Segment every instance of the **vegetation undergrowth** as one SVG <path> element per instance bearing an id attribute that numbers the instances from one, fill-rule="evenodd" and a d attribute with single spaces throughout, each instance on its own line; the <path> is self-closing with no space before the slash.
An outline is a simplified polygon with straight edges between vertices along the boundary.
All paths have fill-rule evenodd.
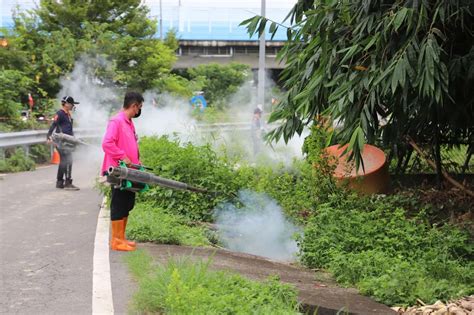
<path id="1" fill-rule="evenodd" d="M 165 137 L 142 139 L 141 144 L 144 164 L 154 168 L 157 175 L 181 181 L 219 193 L 205 195 L 154 187 L 148 192 L 140 196 L 139 201 L 137 219 L 136 226 L 132 217 L 130 234 L 139 239 L 177 244 L 213 243 L 204 230 L 191 228 L 196 221 L 213 221 L 212 211 L 220 202 L 232 200 L 232 196 L 242 188 L 266 193 L 279 202 L 286 215 L 303 227 L 303 236 L 299 238 L 300 256 L 302 263 L 309 267 L 330 270 L 340 284 L 358 287 L 362 292 L 386 304 L 413 304 L 417 298 L 430 302 L 440 299 L 449 299 L 474 293 L 473 259 L 474 255 L 473 243 L 468 234 L 457 227 L 445 223 L 433 224 L 429 207 L 418 204 L 409 198 L 398 195 L 369 198 L 355 195 L 336 185 L 331 177 L 331 166 L 320 149 L 328 144 L 324 139 L 327 135 L 323 132 L 315 130 L 305 144 L 306 160 L 294 162 L 292 167 L 263 165 L 252 166 L 240 161 L 239 168 L 225 156 L 217 155 L 210 146 L 198 146 Z M 157 230 L 168 231 L 169 235 L 165 235 Z"/>
<path id="2" fill-rule="evenodd" d="M 138 250 L 125 256 L 131 272 L 138 282 L 139 288 L 133 298 L 132 304 L 133 310 L 142 313 L 191 314 L 298 314 L 298 306 L 295 289 L 288 284 L 284 284 L 274 277 L 262 282 L 251 281 L 239 275 L 221 271 L 213 271 L 209 269 L 212 260 L 194 262 L 189 259 L 177 260 L 172 260 L 165 264 L 153 265 L 152 258 L 142 251 Z"/>
<path id="3" fill-rule="evenodd" d="M 184 182 L 190 185 L 207 189 L 211 193 L 207 194 L 191 193 L 187 191 L 182 191 L 167 189 L 157 186 L 153 187 L 140 196 L 140 200 L 152 202 L 154 206 L 174 213 L 183 215 L 190 219 L 198 221 L 212 221 L 212 211 L 217 204 L 229 198 L 238 187 L 233 179 L 234 174 L 230 165 L 226 163 L 225 159 L 218 157 L 209 145 L 201 146 L 196 146 L 189 143 L 182 143 L 178 140 L 172 140 L 168 137 L 164 136 L 159 138 L 153 137 L 141 138 L 140 147 L 143 164 L 154 169 L 154 173 L 162 177 Z"/>
<path id="4" fill-rule="evenodd" d="M 325 189 L 326 199 L 313 204 L 313 210 L 305 223 L 303 235 L 298 239 L 301 260 L 307 267 L 328 269 L 340 284 L 358 287 L 361 292 L 387 305 L 404 304 L 414 304 L 417 299 L 429 302 L 472 294 L 474 290 L 474 270 L 473 266 L 474 248 L 472 240 L 467 232 L 449 224 L 431 222 L 432 214 L 430 205 L 422 205 L 418 201 L 400 195 L 365 197 L 340 189 Z M 313 128 L 312 133 L 305 143 L 308 161 L 313 164 L 318 183 L 326 183 L 327 187 L 333 187 L 329 181 L 331 168 L 322 148 L 327 147 L 330 136 L 323 128 Z"/>
<path id="5" fill-rule="evenodd" d="M 325 268 L 331 271 L 339 283 L 351 286 L 355 285 L 364 293 L 387 305 L 404 304 L 414 304 L 417 298 L 429 303 L 439 299 L 445 300 L 474 293 L 474 246 L 467 233 L 453 226 L 446 225 L 440 226 L 430 226 L 425 212 L 421 210 L 415 218 L 408 218 L 404 209 L 397 206 L 396 199 L 391 197 L 379 198 L 365 198 L 355 195 L 342 197 L 333 194 L 329 202 L 319 205 L 307 223 L 304 232 L 304 236 L 299 241 L 302 262 L 312 268 Z"/>
<path id="6" fill-rule="evenodd" d="M 156 242 L 164 244 L 169 244 L 195 246 L 209 246 L 211 243 L 208 237 L 209 233 L 204 228 L 195 226 L 190 226 L 189 219 L 179 215 L 165 212 L 163 209 L 152 206 L 150 203 L 138 203 L 130 215 L 130 223 L 127 227 L 127 235 L 128 237 L 141 242 Z"/>
<path id="7" fill-rule="evenodd" d="M 18 148 L 13 151 L 5 154 L 6 155 L 5 159 L 0 160 L 0 172 L 17 172 L 35 170 L 35 163 L 32 158 L 27 156 L 22 148 Z"/>
<path id="8" fill-rule="evenodd" d="M 5 151 L 5 159 L 0 159 L 0 172 L 7 172 L 5 173 L 15 172 L 30 171 L 35 169 L 37 163 L 44 163 L 49 160 L 50 153 L 48 145 L 37 144 L 30 147 L 29 155 L 27 156 L 23 148 L 15 148 L 9 149 Z"/>

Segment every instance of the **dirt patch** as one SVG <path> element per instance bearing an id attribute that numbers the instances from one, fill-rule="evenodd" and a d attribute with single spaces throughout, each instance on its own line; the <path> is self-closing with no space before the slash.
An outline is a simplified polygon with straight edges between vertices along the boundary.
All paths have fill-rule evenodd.
<path id="1" fill-rule="evenodd" d="M 335 314 L 342 310 L 348 314 L 395 314 L 395 312 L 385 305 L 376 302 L 367 297 L 359 295 L 355 289 L 337 287 L 335 283 L 328 274 L 322 271 L 316 271 L 300 267 L 292 264 L 276 262 L 257 256 L 241 253 L 232 252 L 224 249 L 199 248 L 171 245 L 160 245 L 148 243 L 139 244 L 139 248 L 145 249 L 154 259 L 158 263 L 165 263 L 171 258 L 185 257 L 195 260 L 205 260 L 212 259 L 211 268 L 215 270 L 225 270 L 237 273 L 254 280 L 263 280 L 270 276 L 278 276 L 282 282 L 293 284 L 299 292 L 299 301 L 304 305 L 304 310 L 311 314 L 317 309 L 317 314 Z"/>

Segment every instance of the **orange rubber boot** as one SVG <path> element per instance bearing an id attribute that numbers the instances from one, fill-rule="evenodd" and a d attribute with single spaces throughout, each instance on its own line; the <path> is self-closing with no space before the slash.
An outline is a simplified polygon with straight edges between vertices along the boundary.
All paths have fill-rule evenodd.
<path id="1" fill-rule="evenodd" d="M 115 220 L 111 221 L 112 225 L 112 238 L 111 242 L 110 247 L 112 250 L 121 251 L 131 251 L 135 250 L 135 248 L 128 245 L 122 237 L 124 229 L 124 220 L 122 219 L 120 220 Z"/>
<path id="2" fill-rule="evenodd" d="M 136 242 L 127 240 L 125 236 L 126 227 L 127 225 L 128 217 L 126 217 L 122 220 L 124 220 L 123 238 L 128 245 L 132 247 L 136 247 Z"/>

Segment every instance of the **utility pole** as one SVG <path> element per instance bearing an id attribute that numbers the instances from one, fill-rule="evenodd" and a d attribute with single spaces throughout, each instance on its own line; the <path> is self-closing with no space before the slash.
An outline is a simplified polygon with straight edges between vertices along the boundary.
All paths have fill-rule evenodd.
<path id="1" fill-rule="evenodd" d="M 162 0 L 159 1 L 160 13 L 160 19 L 159 23 L 160 33 L 160 38 L 162 42 L 163 40 L 163 24 L 162 7 Z"/>
<path id="2" fill-rule="evenodd" d="M 181 0 L 179 0 L 178 3 L 178 26 L 177 31 L 179 32 L 183 32 L 184 30 L 184 23 L 182 17 L 182 13 Z"/>
<path id="3" fill-rule="evenodd" d="M 265 31 L 260 35 L 259 50 L 259 58 L 258 75 L 258 79 L 257 98 L 258 104 L 261 104 L 265 108 L 264 100 L 265 72 Z M 261 0 L 261 15 L 264 19 L 266 8 L 266 0 Z"/>

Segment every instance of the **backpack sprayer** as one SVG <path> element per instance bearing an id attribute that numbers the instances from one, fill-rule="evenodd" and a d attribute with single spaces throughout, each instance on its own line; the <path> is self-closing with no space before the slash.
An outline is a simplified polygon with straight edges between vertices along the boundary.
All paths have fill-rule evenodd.
<path id="1" fill-rule="evenodd" d="M 111 185 L 122 190 L 126 190 L 134 192 L 143 192 L 149 189 L 149 185 L 157 185 L 168 188 L 179 190 L 183 190 L 201 193 L 210 193 L 208 190 L 192 186 L 185 183 L 169 179 L 163 178 L 146 171 L 144 170 L 152 170 L 152 169 L 141 165 L 131 164 L 131 169 L 122 161 L 121 160 L 118 167 L 111 167 L 108 169 L 107 180 Z"/>

